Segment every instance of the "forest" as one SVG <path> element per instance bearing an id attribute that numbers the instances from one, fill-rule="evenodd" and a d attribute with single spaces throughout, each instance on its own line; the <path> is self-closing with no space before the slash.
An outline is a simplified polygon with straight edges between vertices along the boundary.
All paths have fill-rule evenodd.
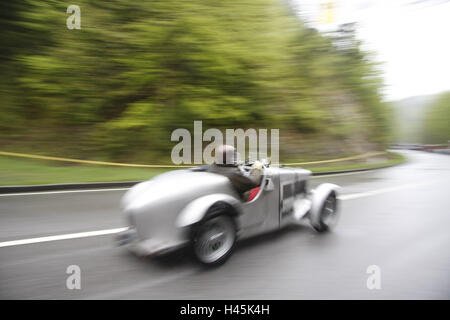
<path id="1" fill-rule="evenodd" d="M 123 0 L 101 1 L 77 0 L 81 19 L 80 29 L 69 29 L 66 24 L 68 17 L 67 8 L 73 2 L 46 0 L 2 1 L 0 23 L 2 29 L 0 89 L 1 95 L 0 150 L 97 160 L 154 163 L 168 163 L 174 142 L 170 142 L 171 132 L 178 128 L 192 129 L 195 120 L 202 120 L 204 128 L 255 128 L 280 129 L 280 156 L 282 160 L 338 157 L 385 149 L 390 133 L 390 111 L 380 94 L 383 87 L 382 76 L 370 52 L 364 52 L 355 34 L 357 25 L 349 23 L 332 32 L 321 33 L 303 23 L 290 1 L 268 0 L 127 1 Z"/>

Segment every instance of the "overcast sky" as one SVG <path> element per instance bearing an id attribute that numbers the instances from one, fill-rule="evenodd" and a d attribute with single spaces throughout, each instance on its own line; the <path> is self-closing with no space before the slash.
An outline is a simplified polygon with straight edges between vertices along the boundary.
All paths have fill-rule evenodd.
<path id="1" fill-rule="evenodd" d="M 320 29 L 334 28 L 333 25 L 346 22 L 357 22 L 360 27 L 358 31 L 359 38 L 364 41 L 367 48 L 376 52 L 376 60 L 384 62 L 382 69 L 387 87 L 384 93 L 386 100 L 395 100 L 413 96 L 436 93 L 450 89 L 450 1 L 444 0 L 295 0 L 301 10 L 312 23 Z M 335 6 L 333 24 L 316 24 L 320 16 L 320 3 L 333 2 Z"/>

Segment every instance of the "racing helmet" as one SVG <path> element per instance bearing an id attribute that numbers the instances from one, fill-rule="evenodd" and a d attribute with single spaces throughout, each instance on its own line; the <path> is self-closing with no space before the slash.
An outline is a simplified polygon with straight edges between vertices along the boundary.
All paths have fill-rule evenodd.
<path id="1" fill-rule="evenodd" d="M 221 145 L 216 148 L 215 153 L 215 164 L 220 165 L 229 166 L 233 166 L 237 165 L 238 160 L 239 156 L 236 150 L 233 146 L 227 145 Z"/>

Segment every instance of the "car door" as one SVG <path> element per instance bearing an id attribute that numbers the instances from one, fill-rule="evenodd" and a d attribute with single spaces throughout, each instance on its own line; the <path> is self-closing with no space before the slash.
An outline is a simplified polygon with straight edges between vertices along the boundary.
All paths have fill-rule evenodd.
<path id="1" fill-rule="evenodd" d="M 268 168 L 265 168 L 264 174 L 262 178 L 262 182 L 257 196 L 252 201 L 243 203 L 243 215 L 241 219 L 242 227 L 249 228 L 260 227 L 265 230 L 276 229 L 279 225 L 279 206 L 278 208 L 279 198 L 278 186 L 279 184 L 278 175 Z"/>

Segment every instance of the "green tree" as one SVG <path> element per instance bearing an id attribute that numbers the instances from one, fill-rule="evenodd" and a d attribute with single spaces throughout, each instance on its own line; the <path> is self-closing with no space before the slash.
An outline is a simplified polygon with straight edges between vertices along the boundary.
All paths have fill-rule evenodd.
<path id="1" fill-rule="evenodd" d="M 430 106 L 429 110 L 426 115 L 425 120 L 425 130 L 424 135 L 426 143 L 447 144 L 450 139 L 450 91 L 442 94 L 438 97 L 434 103 Z"/>
<path id="2" fill-rule="evenodd" d="M 171 154 L 170 132 L 179 127 L 191 128 L 194 120 L 203 120 L 204 127 L 229 128 L 269 127 L 282 129 L 281 152 L 299 154 L 299 141 L 306 141 L 310 149 L 302 147 L 304 152 L 353 153 L 361 150 L 382 148 L 387 136 L 387 113 L 379 92 L 382 85 L 377 69 L 356 39 L 353 25 L 346 25 L 333 34 L 324 35 L 306 27 L 285 2 L 280 0 L 220 1 L 216 0 L 180 1 L 173 0 L 132 2 L 124 0 L 99 1 L 78 0 L 81 11 L 81 30 L 67 30 L 66 25 L 68 2 L 27 0 L 20 5 L 8 5 L 11 13 L 0 21 L 7 29 L 2 59 L 7 59 L 8 72 L 1 75 L 0 88 L 7 99 L 3 102 L 0 129 L 6 132 L 0 142 L 18 147 L 32 144 L 36 149 L 71 156 L 120 160 L 164 161 Z M 24 46 L 20 39 L 30 39 Z M 10 134 L 18 137 L 13 142 Z"/>

